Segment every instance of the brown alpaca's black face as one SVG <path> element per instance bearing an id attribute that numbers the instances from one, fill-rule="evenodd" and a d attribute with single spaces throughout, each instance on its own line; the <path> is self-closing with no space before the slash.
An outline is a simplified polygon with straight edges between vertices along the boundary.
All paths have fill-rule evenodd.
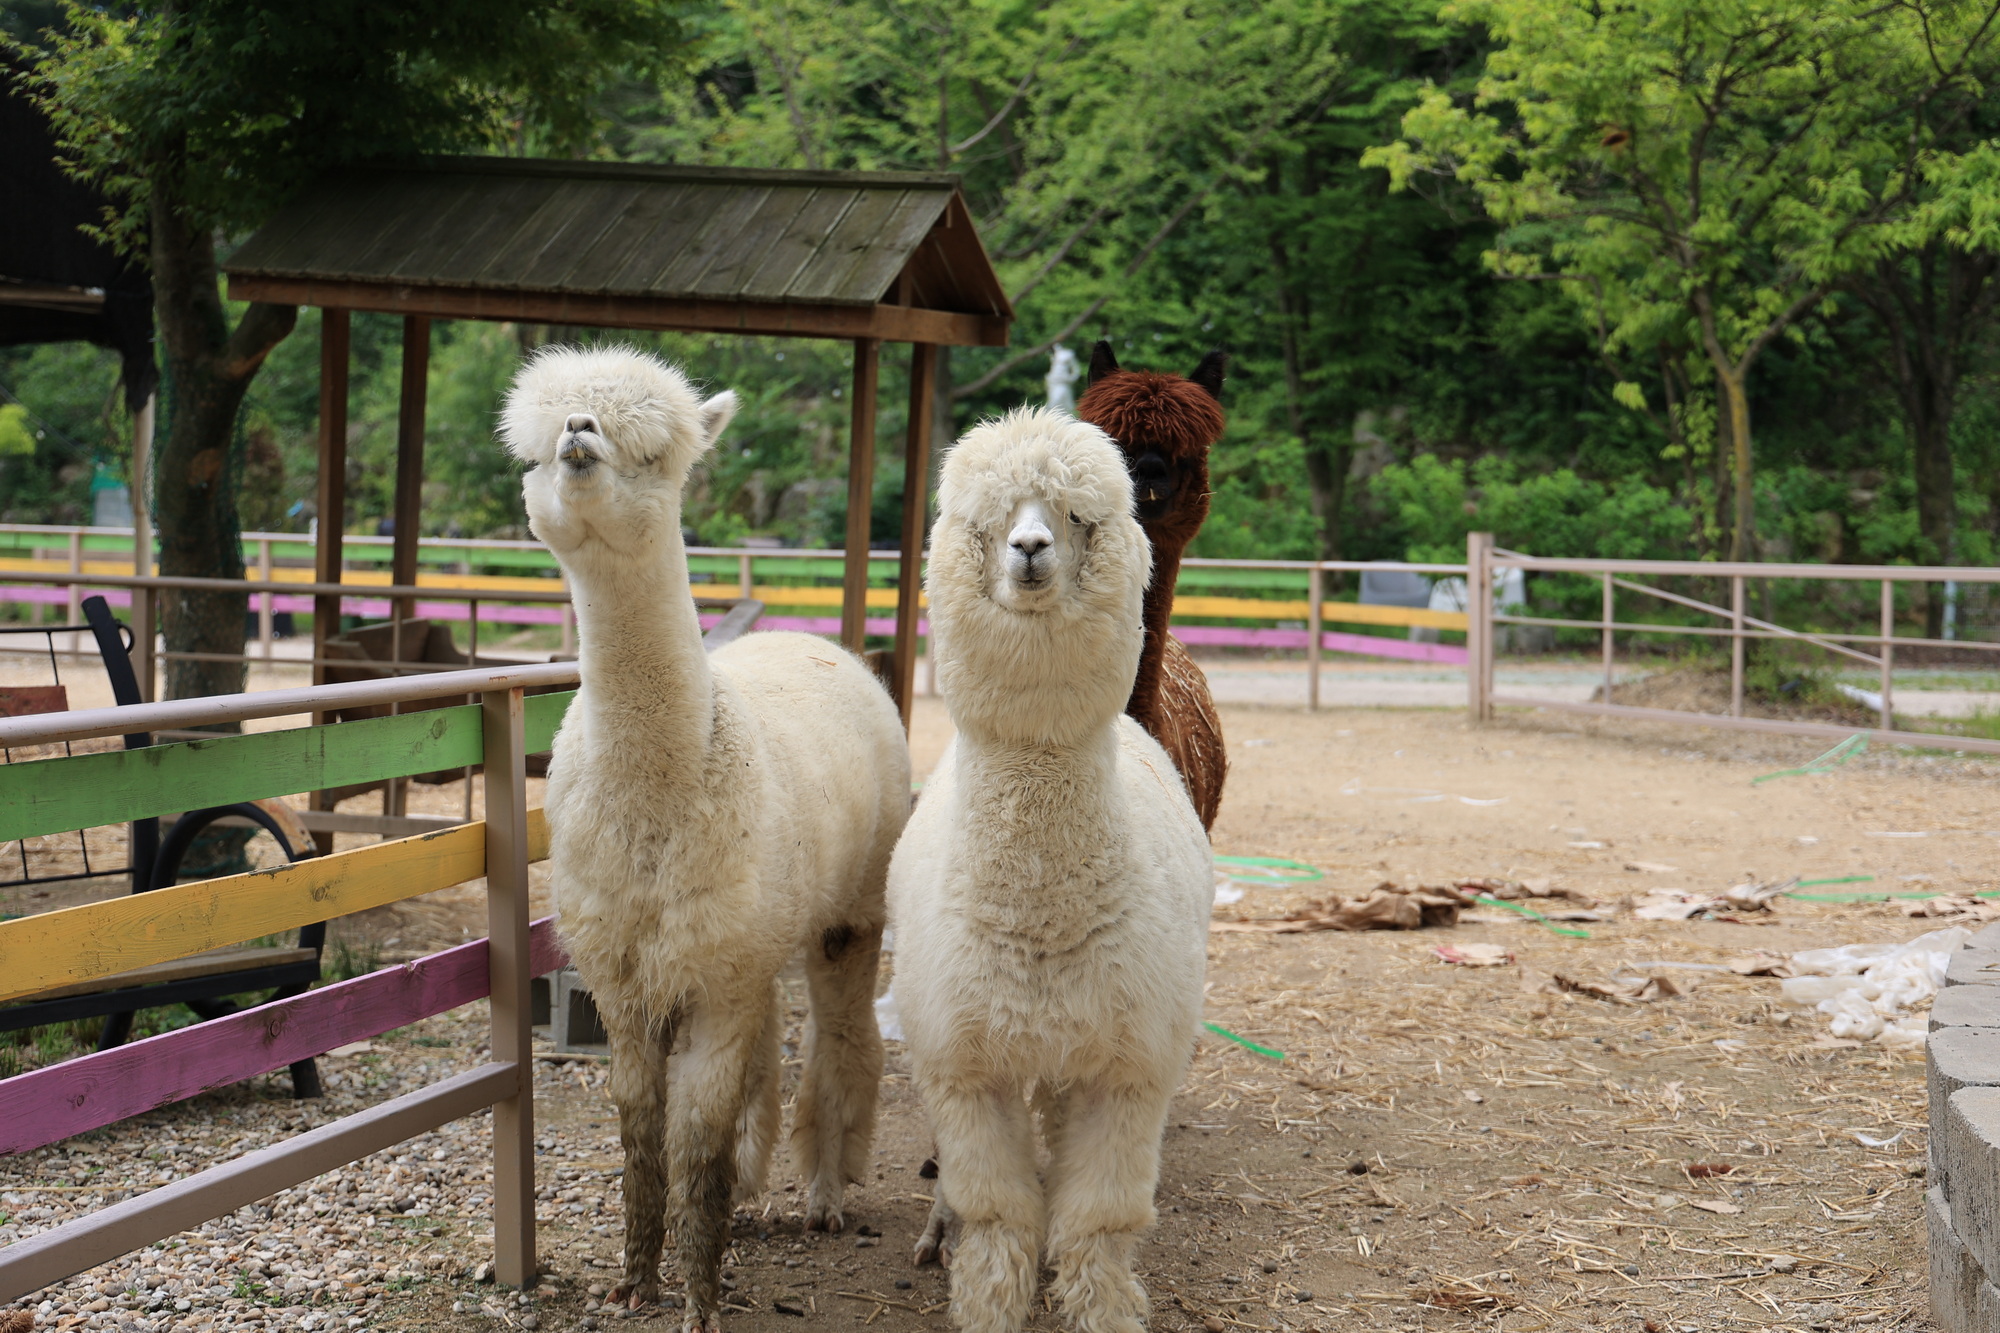
<path id="1" fill-rule="evenodd" d="M 1129 472 L 1133 480 L 1136 515 L 1142 523 L 1157 521 L 1171 512 L 1178 487 L 1175 472 L 1163 455 L 1156 451 L 1149 450 L 1135 455 L 1128 453 L 1126 457 Z"/>

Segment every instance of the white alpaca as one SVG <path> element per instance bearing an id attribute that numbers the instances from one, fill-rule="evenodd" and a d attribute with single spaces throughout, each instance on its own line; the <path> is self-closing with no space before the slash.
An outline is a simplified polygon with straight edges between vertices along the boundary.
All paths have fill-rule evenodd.
<path id="1" fill-rule="evenodd" d="M 1096 428 L 1046 410 L 1024 410 L 971 431 L 945 460 L 927 584 L 938 682 L 958 731 L 915 809 L 891 867 L 888 897 L 898 936 L 896 989 L 913 1069 L 939 1147 L 939 1223 L 955 1211 L 961 1230 L 952 1264 L 952 1318 L 969 1333 L 1015 1333 L 1029 1310 L 1044 1241 L 1066 1317 L 1083 1333 L 1136 1333 L 1147 1299 L 1131 1270 L 1138 1236 L 1151 1223 L 1164 1118 L 1191 1053 L 1200 1012 L 1212 883 L 1210 845 L 1171 760 L 1124 710 L 1143 642 L 1141 614 L 1151 554 L 1132 512 L 1132 489 L 1119 449 Z M 1046 1186 L 1038 1183 L 1026 1096 L 1031 1096 L 1050 1154 Z"/>
<path id="2" fill-rule="evenodd" d="M 516 375 L 500 428 L 510 450 L 533 466 L 523 484 L 533 531 L 561 561 L 576 603 L 582 687 L 556 738 L 546 800 L 562 938 L 606 1020 L 625 1157 L 625 1268 L 613 1298 L 637 1306 L 656 1300 L 666 1213 L 671 1203 L 686 1298 L 685 1329 L 719 1329 L 719 1269 L 733 1201 L 761 1191 L 779 1115 L 775 976 L 803 948 L 812 1003 L 793 1139 L 809 1184 L 807 1226 L 840 1230 L 843 1187 L 866 1166 L 883 1054 L 872 1010 L 888 859 L 910 809 L 907 743 L 894 706 L 871 673 L 853 656 L 811 635 L 759 632 L 705 655 L 680 534 L 682 485 L 737 408 L 733 393 L 700 401 L 679 370 L 629 349 L 544 350 Z"/>

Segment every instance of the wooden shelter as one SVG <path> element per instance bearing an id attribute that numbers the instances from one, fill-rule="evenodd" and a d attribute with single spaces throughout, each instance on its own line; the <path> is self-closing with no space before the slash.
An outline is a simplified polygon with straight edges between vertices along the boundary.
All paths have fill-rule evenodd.
<path id="1" fill-rule="evenodd" d="M 416 583 L 430 322 L 439 318 L 531 321 L 578 326 L 844 339 L 854 344 L 842 641 L 859 652 L 863 643 L 879 356 L 883 341 L 911 343 L 910 407 L 895 644 L 887 677 L 907 722 L 914 657 L 937 346 L 1003 346 L 1013 313 L 974 228 L 955 174 L 754 170 L 446 156 L 344 172 L 305 190 L 224 265 L 230 298 L 323 307 L 316 581 L 340 582 L 345 494 L 350 311 L 402 314 L 404 334 L 391 582 Z M 338 617 L 338 597 L 327 596 L 315 608 L 315 658 Z"/>

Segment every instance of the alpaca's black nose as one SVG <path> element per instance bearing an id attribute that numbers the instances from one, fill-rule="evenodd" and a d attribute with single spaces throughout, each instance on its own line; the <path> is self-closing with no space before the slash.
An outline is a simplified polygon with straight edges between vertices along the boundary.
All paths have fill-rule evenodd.
<path id="1" fill-rule="evenodd" d="M 570 432 L 586 432 L 594 434 L 600 433 L 597 420 L 593 415 L 585 413 L 571 414 L 567 419 L 566 430 Z"/>
<path id="2" fill-rule="evenodd" d="M 1052 544 L 1052 536 L 1044 531 L 1036 529 L 1014 535 L 1010 543 L 1013 548 L 1020 551 L 1030 562 Z"/>

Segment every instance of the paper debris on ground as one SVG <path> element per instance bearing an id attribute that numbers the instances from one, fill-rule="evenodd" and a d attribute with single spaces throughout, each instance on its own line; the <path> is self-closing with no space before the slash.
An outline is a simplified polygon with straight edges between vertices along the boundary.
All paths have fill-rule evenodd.
<path id="1" fill-rule="evenodd" d="M 1708 919 L 1733 920 L 1738 913 L 1770 912 L 1776 899 L 1797 887 L 1799 880 L 1795 878 L 1767 884 L 1752 881 L 1736 885 L 1718 895 L 1694 892 L 1678 888 L 1657 888 L 1649 890 L 1633 907 L 1633 916 L 1643 920 L 1678 921 L 1702 917 Z"/>
<path id="2" fill-rule="evenodd" d="M 1511 965 L 1515 960 L 1512 952 L 1499 944 L 1473 943 L 1460 945 L 1444 945 L 1436 947 L 1433 952 L 1444 962 L 1457 965 L 1479 967 Z"/>
<path id="3" fill-rule="evenodd" d="M 1413 929 L 1456 925 L 1461 909 L 1472 904 L 1473 897 L 1455 888 L 1426 886 L 1406 887 L 1384 882 L 1361 898 L 1315 900 L 1280 917 L 1210 921 L 1210 931 L 1218 933 L 1303 933 L 1327 930 Z"/>
<path id="4" fill-rule="evenodd" d="M 1900 906 L 1904 916 L 1916 918 L 1958 919 L 1979 922 L 2000 919 L 2000 900 L 1983 899 L 1969 895 L 1941 895 L 1935 898 L 1903 902 Z"/>
<path id="5" fill-rule="evenodd" d="M 1624 869 L 1628 871 L 1647 873 L 1680 873 L 1678 867 L 1661 863 L 1641 861 L 1625 862 Z"/>
<path id="6" fill-rule="evenodd" d="M 1786 1002 L 1828 1014 L 1831 1038 L 1875 1040 L 1885 1045 L 1919 1046 L 1926 1040 L 1927 1022 L 1913 1011 L 1927 1007 L 1943 983 L 1950 957 L 1971 937 L 1965 928 L 1956 926 L 1928 933 L 1901 944 L 1859 944 L 1803 951 L 1792 955 L 1789 963 L 1795 975 L 1780 984 Z"/>
<path id="7" fill-rule="evenodd" d="M 1584 982 L 1559 974 L 1552 974 L 1544 989 L 1559 993 L 1571 993 L 1599 998 L 1622 1004 L 1631 1004 L 1671 998 L 1687 993 L 1690 987 L 1684 983 L 1678 984 L 1664 976 L 1614 978 L 1607 982 Z"/>
<path id="8" fill-rule="evenodd" d="M 1454 881 L 1454 887 L 1465 893 L 1486 896 L 1506 901 L 1522 901 L 1536 899 L 1564 899 L 1584 908 L 1596 907 L 1596 900 L 1580 891 L 1559 885 L 1550 877 L 1537 877 L 1519 881 L 1494 877 L 1461 879 Z"/>
<path id="9" fill-rule="evenodd" d="M 1728 971 L 1745 977 L 1764 976 L 1788 978 L 1794 975 L 1790 961 L 1786 956 L 1765 950 L 1757 950 L 1748 954 L 1730 959 L 1725 965 Z"/>

